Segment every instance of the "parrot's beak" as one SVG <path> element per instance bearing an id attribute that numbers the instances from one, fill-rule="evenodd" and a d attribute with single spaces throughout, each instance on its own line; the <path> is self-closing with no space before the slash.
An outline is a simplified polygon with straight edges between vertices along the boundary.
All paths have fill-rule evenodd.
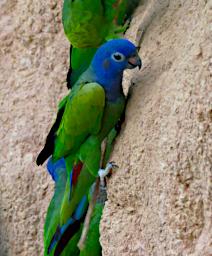
<path id="1" fill-rule="evenodd" d="M 139 56 L 138 57 L 138 53 L 136 56 L 130 57 L 128 59 L 128 66 L 126 66 L 130 69 L 132 69 L 138 66 L 140 70 L 142 66 L 142 62 Z"/>

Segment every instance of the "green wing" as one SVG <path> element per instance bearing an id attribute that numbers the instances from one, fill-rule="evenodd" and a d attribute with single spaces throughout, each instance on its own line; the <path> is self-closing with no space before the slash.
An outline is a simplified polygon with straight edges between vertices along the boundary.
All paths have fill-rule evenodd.
<path id="1" fill-rule="evenodd" d="M 56 135 L 55 146 L 53 156 L 54 161 L 61 158 L 61 157 L 65 157 L 73 152 L 74 153 L 85 140 L 89 135 L 96 134 L 100 130 L 102 117 L 104 111 L 105 99 L 105 93 L 103 88 L 99 84 L 95 83 L 87 83 L 76 87 L 73 89 L 68 100 L 66 100 L 66 104 L 63 116 L 58 130 Z"/>
<path id="2" fill-rule="evenodd" d="M 88 137 L 86 141 L 81 145 L 79 150 L 76 155 L 77 155 L 76 164 L 80 160 L 83 165 L 82 170 L 81 170 L 75 187 L 74 188 L 74 192 L 70 191 L 70 182 L 67 182 L 66 188 L 66 192 L 64 198 L 61 210 L 61 226 L 65 224 L 67 220 L 72 214 L 77 205 L 80 201 L 83 195 L 87 194 L 89 189 L 91 185 L 94 181 L 97 176 L 100 165 L 101 153 L 101 143 L 118 121 L 124 109 L 125 101 L 125 97 L 123 96 L 113 103 L 106 103 L 104 110 L 104 115 L 102 118 L 102 125 L 101 130 L 99 130 L 98 134 L 93 135 Z M 71 195 L 71 201 L 70 198 L 70 193 Z"/>
<path id="3" fill-rule="evenodd" d="M 76 1 L 69 0 L 65 0 L 63 6 L 62 18 L 64 30 L 67 37 L 73 46 L 78 48 L 97 47 L 102 43 L 104 38 L 107 33 L 106 28 L 107 28 L 103 13 L 104 11 L 101 0 L 74 0 Z"/>
<path id="4" fill-rule="evenodd" d="M 75 87 L 71 92 L 70 97 L 66 102 L 64 113 L 56 136 L 55 146 L 53 156 L 54 161 L 62 157 L 66 157 L 66 162 L 68 175 L 64 195 L 62 202 L 60 216 L 60 226 L 63 226 L 71 216 L 84 195 L 86 195 L 91 185 L 94 181 L 98 171 L 101 155 L 101 141 L 95 136 L 100 131 L 101 127 L 105 103 L 105 93 L 103 88 L 97 83 L 88 83 Z M 80 160 L 83 164 L 82 169 L 76 183 L 73 183 L 70 173 L 73 169 L 73 163 L 77 164 Z M 74 161 L 72 160 L 74 155 Z"/>

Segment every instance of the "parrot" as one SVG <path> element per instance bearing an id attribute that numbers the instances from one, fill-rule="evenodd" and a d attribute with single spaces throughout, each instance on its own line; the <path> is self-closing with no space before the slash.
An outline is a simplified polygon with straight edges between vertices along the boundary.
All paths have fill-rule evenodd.
<path id="1" fill-rule="evenodd" d="M 53 217 L 46 220 L 46 226 L 53 226 L 45 232 L 48 242 L 47 256 L 49 255 L 61 239 L 63 234 L 70 228 L 71 232 L 69 235 L 70 242 L 74 239 L 77 233 L 75 231 L 79 229 L 80 221 L 84 216 L 88 202 L 88 196 L 89 190 L 98 175 L 98 170 L 100 169 L 101 153 L 101 143 L 118 121 L 125 107 L 125 98 L 122 87 L 123 71 L 126 69 L 141 68 L 141 60 L 138 54 L 136 46 L 127 39 L 114 39 L 108 41 L 98 48 L 88 68 L 80 77 L 67 96 L 60 102 L 56 119 L 46 139 L 45 145 L 43 149 L 39 154 L 36 161 L 38 165 L 42 164 L 49 158 L 49 165 L 54 164 L 59 160 L 63 158 L 65 160 L 66 174 L 67 175 L 65 185 L 58 186 L 58 190 L 62 191 L 63 197 L 57 205 L 59 213 L 56 213 L 56 218 Z M 57 226 L 49 224 L 52 222 L 57 223 Z M 57 196 L 54 200 L 57 201 Z"/>
<path id="2" fill-rule="evenodd" d="M 71 45 L 70 48 L 70 67 L 67 74 L 67 86 L 70 90 L 80 76 L 88 67 L 96 51 L 100 45 L 110 39 L 121 37 L 125 32 L 128 27 L 131 16 L 140 1 L 138 0 L 64 0 L 62 12 L 62 20 L 64 31 Z M 120 128 L 125 119 L 125 110 L 110 134 L 106 140 L 106 152 L 105 163 L 109 158 L 110 154 L 112 150 L 115 139 L 120 131 Z M 125 109 L 129 98 L 130 94 L 126 100 Z"/>

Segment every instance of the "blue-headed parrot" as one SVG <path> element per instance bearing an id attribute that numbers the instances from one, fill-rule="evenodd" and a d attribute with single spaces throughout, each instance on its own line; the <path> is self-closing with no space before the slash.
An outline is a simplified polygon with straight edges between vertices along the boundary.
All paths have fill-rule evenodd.
<path id="1" fill-rule="evenodd" d="M 141 67 L 141 61 L 138 55 L 136 47 L 129 41 L 125 39 L 115 39 L 107 42 L 100 47 L 96 52 L 89 67 L 80 77 L 70 93 L 60 102 L 59 109 L 56 120 L 47 137 L 45 146 L 37 158 L 37 164 L 41 166 L 50 156 L 49 165 L 54 164 L 59 160 L 63 159 L 67 171 L 66 176 L 61 176 L 63 186 L 59 186 L 57 190 L 62 190 L 63 197 L 58 204 L 58 212 L 55 216 L 45 222 L 47 226 L 51 226 L 46 233 L 46 239 L 49 243 L 47 253 L 49 256 L 68 228 L 74 230 L 77 223 L 82 219 L 86 210 L 87 201 L 89 190 L 98 175 L 100 167 L 101 153 L 101 143 L 118 121 L 123 111 L 125 104 L 125 97 L 123 93 L 122 85 L 123 71 L 126 69 L 132 69 L 136 67 Z M 72 236 L 78 234 L 73 232 Z"/>

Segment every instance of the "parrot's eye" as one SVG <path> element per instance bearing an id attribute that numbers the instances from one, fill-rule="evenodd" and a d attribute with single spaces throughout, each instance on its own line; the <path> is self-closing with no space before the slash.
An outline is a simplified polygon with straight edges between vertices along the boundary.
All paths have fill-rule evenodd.
<path id="1" fill-rule="evenodd" d="M 118 52 L 116 52 L 112 54 L 112 59 L 116 61 L 117 62 L 121 62 L 126 59 L 125 58 L 125 57 L 122 53 Z"/>

